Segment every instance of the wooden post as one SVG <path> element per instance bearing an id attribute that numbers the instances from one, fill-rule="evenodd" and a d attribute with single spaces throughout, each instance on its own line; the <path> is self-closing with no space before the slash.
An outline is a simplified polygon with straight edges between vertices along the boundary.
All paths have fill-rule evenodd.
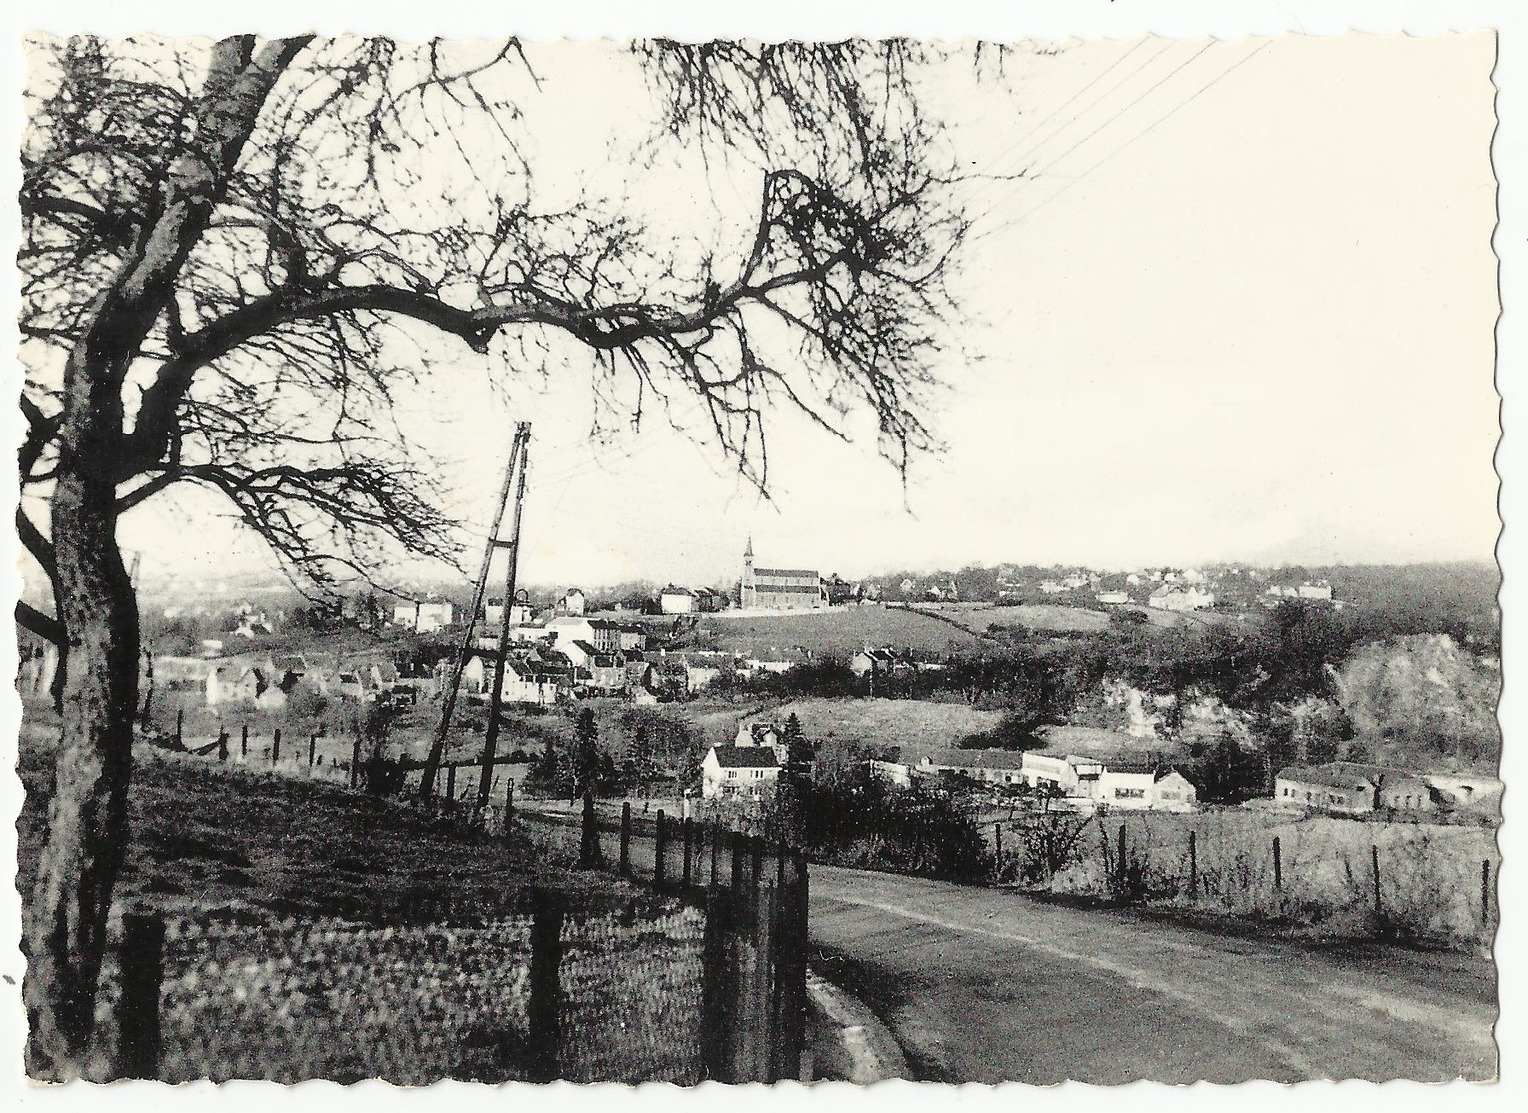
<path id="1" fill-rule="evenodd" d="M 664 810 L 659 809 L 656 814 L 655 857 L 654 868 L 654 888 L 661 888 L 665 880 L 665 873 L 667 842 L 666 818 Z"/>
<path id="2" fill-rule="evenodd" d="M 349 775 L 349 782 L 352 788 L 362 787 L 361 762 L 361 737 L 359 733 L 353 737 L 352 746 L 352 752 Z"/>
<path id="3" fill-rule="evenodd" d="M 1491 864 L 1489 859 L 1482 860 L 1480 899 L 1482 930 L 1488 929 L 1489 925 L 1490 890 L 1490 882 Z"/>
<path id="4" fill-rule="evenodd" d="M 1378 849 L 1377 845 L 1371 845 L 1371 857 L 1373 870 L 1374 888 L 1374 908 L 1376 916 L 1382 918 L 1383 914 L 1381 891 L 1381 879 Z"/>
<path id="5" fill-rule="evenodd" d="M 177 709 L 176 716 L 175 741 L 176 748 L 183 748 L 183 724 L 184 714 L 183 709 Z"/>
<path id="6" fill-rule="evenodd" d="M 1000 822 L 994 822 L 995 848 L 995 861 L 994 876 L 996 880 L 1001 880 L 1002 872 L 1002 826 Z"/>
<path id="7" fill-rule="evenodd" d="M 448 801 L 454 804 L 456 796 L 456 763 L 452 762 L 447 767 L 447 783 L 446 794 Z"/>
<path id="8" fill-rule="evenodd" d="M 689 817 L 685 817 L 681 823 L 683 854 L 682 879 L 682 886 L 686 889 L 692 884 L 693 852 L 693 820 Z"/>
<path id="9" fill-rule="evenodd" d="M 310 741 L 308 753 L 308 765 L 311 769 L 315 764 L 317 735 L 315 734 L 310 736 Z"/>
<path id="10" fill-rule="evenodd" d="M 807 921 L 806 890 L 806 866 L 803 853 L 781 848 L 777 875 L 772 964 L 774 969 L 769 1082 L 800 1078 L 802 1052 L 805 1048 Z"/>
<path id="11" fill-rule="evenodd" d="M 1282 872 L 1280 838 L 1275 835 L 1272 840 L 1273 863 L 1274 869 L 1274 882 L 1276 891 L 1282 891 Z"/>
<path id="12" fill-rule="evenodd" d="M 1198 894 L 1196 832 L 1193 828 L 1189 832 L 1189 885 L 1190 899 L 1197 901 Z"/>
<path id="13" fill-rule="evenodd" d="M 618 871 L 621 877 L 631 878 L 630 842 L 631 834 L 631 803 L 627 801 L 622 804 Z"/>
<path id="14" fill-rule="evenodd" d="M 583 797 L 579 865 L 581 869 L 596 869 L 602 864 L 593 791 L 586 790 Z"/>
<path id="15" fill-rule="evenodd" d="M 249 731 L 248 724 L 246 723 L 241 726 L 241 760 L 247 760 L 248 754 L 248 747 Z"/>
<path id="16" fill-rule="evenodd" d="M 560 1077 L 560 1023 L 561 997 L 559 968 L 562 955 L 561 936 L 565 912 L 553 893 L 537 889 L 533 895 L 534 904 L 530 939 L 531 951 L 528 981 L 527 1032 L 530 1053 L 529 1080 L 536 1082 L 550 1082 Z"/>
<path id="17" fill-rule="evenodd" d="M 273 733 L 273 739 L 271 751 L 271 763 L 274 767 L 279 760 L 279 756 L 281 739 L 281 728 L 276 728 Z"/>
<path id="18" fill-rule="evenodd" d="M 506 776 L 505 810 L 504 817 L 504 833 L 506 837 L 511 833 L 514 808 L 514 796 L 515 782 L 513 777 Z"/>
<path id="19" fill-rule="evenodd" d="M 702 957 L 701 1050 L 706 1076 L 709 1080 L 727 1083 L 735 1081 L 730 1075 L 728 1051 L 733 1020 L 728 1007 L 734 1002 L 728 960 L 728 940 L 734 929 L 732 922 L 735 892 L 713 883 L 707 895 Z"/>
<path id="20" fill-rule="evenodd" d="M 228 732 L 224 729 L 220 728 L 217 743 L 217 754 L 219 762 L 227 762 L 229 755 L 229 737 Z"/>
<path id="21" fill-rule="evenodd" d="M 165 931 L 164 921 L 152 916 L 130 913 L 123 916 L 123 933 L 120 952 L 121 994 L 116 1004 L 116 1019 L 119 1036 L 117 1073 L 122 1077 L 148 1079 L 157 1078 L 161 1051 L 160 1007 Z"/>

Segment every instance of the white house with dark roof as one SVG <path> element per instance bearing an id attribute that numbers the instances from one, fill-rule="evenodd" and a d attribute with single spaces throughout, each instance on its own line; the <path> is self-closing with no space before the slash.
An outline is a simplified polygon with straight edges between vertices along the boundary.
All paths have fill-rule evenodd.
<path id="1" fill-rule="evenodd" d="M 737 798 L 758 799 L 773 792 L 780 773 L 780 763 L 774 747 L 765 745 L 713 745 L 701 763 L 702 798 Z"/>

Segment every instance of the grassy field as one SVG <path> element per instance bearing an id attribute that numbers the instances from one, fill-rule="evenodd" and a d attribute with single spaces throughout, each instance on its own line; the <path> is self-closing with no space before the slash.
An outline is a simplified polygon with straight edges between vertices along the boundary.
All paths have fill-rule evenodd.
<path id="1" fill-rule="evenodd" d="M 266 770 L 218 767 L 204 759 L 172 756 L 144 745 L 135 747 L 135 769 L 129 798 L 130 830 L 127 859 L 117 892 L 118 903 L 169 911 L 231 909 L 279 915 L 354 916 L 381 903 L 496 897 L 532 885 L 550 885 L 594 899 L 613 885 L 609 879 L 555 869 L 530 845 L 463 833 L 427 821 L 418 813 L 319 781 L 272 775 Z M 31 707 L 22 728 L 19 770 L 28 795 L 18 822 L 18 889 L 30 893 L 51 782 L 51 751 L 58 724 L 50 710 Z"/>
<path id="2" fill-rule="evenodd" d="M 919 611 L 945 616 L 981 634 L 995 627 L 1022 628 L 1038 632 L 1073 633 L 1098 633 L 1109 628 L 1112 611 L 1054 604 L 1022 604 L 1010 605 L 976 603 L 972 604 L 919 604 Z M 1149 625 L 1166 629 L 1247 625 L 1261 621 L 1259 616 L 1216 612 L 1177 613 L 1141 606 L 1120 608 L 1144 615 Z"/>
<path id="3" fill-rule="evenodd" d="M 1484 910 L 1481 901 L 1482 863 L 1493 880 L 1501 863 L 1493 828 L 1401 822 L 1369 822 L 1258 806 L 1202 810 L 1194 813 L 1119 812 L 1092 820 L 1079 845 L 1083 860 L 1055 877 L 1054 891 L 1101 895 L 1107 891 L 1104 839 L 1116 853 L 1119 828 L 1124 827 L 1128 859 L 1142 864 L 1154 902 L 1177 907 L 1193 906 L 1235 916 L 1287 921 L 1301 930 L 1341 937 L 1364 934 L 1374 916 L 1374 854 L 1379 853 L 1381 914 L 1411 938 L 1464 949 L 1488 941 L 1496 922 L 1494 889 Z M 1193 832 L 1199 889 L 1196 901 L 1189 898 L 1189 832 Z M 1273 839 L 1279 839 L 1281 870 L 1275 875 Z"/>
<path id="4" fill-rule="evenodd" d="M 906 700 L 877 700 L 808 698 L 785 703 L 768 713 L 772 719 L 781 723 L 793 712 L 801 721 L 805 735 L 821 748 L 855 749 L 870 746 L 899 747 L 903 762 L 917 763 L 926 753 L 954 747 L 961 739 L 992 729 L 1003 717 L 997 712 L 979 710 L 962 703 L 942 703 Z"/>
<path id="5" fill-rule="evenodd" d="M 942 653 L 969 649 L 985 644 L 979 636 L 934 616 L 900 608 L 869 606 L 830 611 L 789 613 L 768 616 L 730 617 L 725 614 L 704 615 L 696 633 L 689 639 L 694 648 L 709 648 L 751 655 L 809 650 L 816 654 L 846 657 L 866 646 L 892 646 Z"/>

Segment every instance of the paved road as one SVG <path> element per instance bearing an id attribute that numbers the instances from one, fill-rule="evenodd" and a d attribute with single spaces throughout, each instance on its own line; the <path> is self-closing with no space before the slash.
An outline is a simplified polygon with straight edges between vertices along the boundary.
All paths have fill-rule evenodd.
<path id="1" fill-rule="evenodd" d="M 954 1081 L 1051 1083 L 1068 1079 L 1118 1084 L 1141 1078 L 1170 1082 L 1342 1078 L 1483 1079 L 1495 1076 L 1497 1057 L 1491 1034 L 1497 1011 L 1494 968 L 1480 959 L 1378 948 L 1320 949 L 1273 941 L 1232 938 L 1114 912 L 1065 908 L 1012 894 L 889 875 L 812 866 L 811 934 L 824 957 L 819 972 L 858 993 L 891 1026 L 919 1078 Z"/>

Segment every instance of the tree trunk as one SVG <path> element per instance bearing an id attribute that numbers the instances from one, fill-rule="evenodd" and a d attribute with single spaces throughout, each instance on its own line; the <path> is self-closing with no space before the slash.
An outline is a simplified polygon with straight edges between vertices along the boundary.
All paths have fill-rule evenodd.
<path id="1" fill-rule="evenodd" d="M 59 616 L 68 633 L 68 668 L 48 825 L 26 921 L 25 948 L 28 958 L 24 992 L 30 1025 L 26 1067 L 33 1077 L 66 1079 L 80 1074 L 88 1047 L 113 885 L 126 848 L 126 806 L 138 682 L 139 624 L 137 607 L 116 540 L 115 487 L 99 460 L 80 465 L 81 455 L 67 454 L 52 501 L 53 530 L 57 551 Z M 94 421 L 110 422 L 113 415 L 97 413 Z"/>

